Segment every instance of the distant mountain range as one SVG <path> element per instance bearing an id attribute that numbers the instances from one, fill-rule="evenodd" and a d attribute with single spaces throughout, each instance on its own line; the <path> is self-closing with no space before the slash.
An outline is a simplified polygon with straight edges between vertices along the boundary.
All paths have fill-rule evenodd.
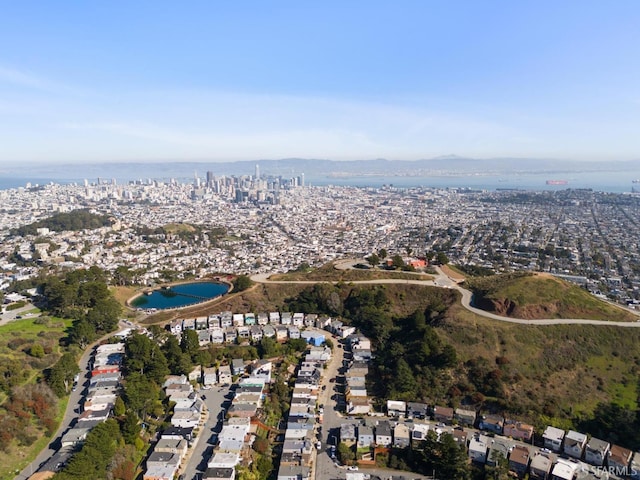
<path id="1" fill-rule="evenodd" d="M 342 177 L 360 175 L 412 176 L 485 173 L 505 174 L 522 173 L 558 173 L 639 170 L 640 161 L 614 161 L 582 162 L 563 160 L 518 158 L 472 159 L 452 155 L 427 159 L 408 161 L 377 159 L 350 161 L 338 161 L 322 159 L 289 158 L 285 159 L 225 162 L 169 162 L 104 163 L 86 164 L 54 164 L 38 163 L 0 167 L 0 176 L 7 177 L 60 180 L 105 179 L 115 178 L 119 180 L 140 178 L 167 179 L 172 178 L 181 179 L 198 177 L 205 178 L 208 170 L 217 176 L 226 175 L 253 175 L 257 164 L 262 175 L 291 176 L 303 173 L 309 177 Z"/>

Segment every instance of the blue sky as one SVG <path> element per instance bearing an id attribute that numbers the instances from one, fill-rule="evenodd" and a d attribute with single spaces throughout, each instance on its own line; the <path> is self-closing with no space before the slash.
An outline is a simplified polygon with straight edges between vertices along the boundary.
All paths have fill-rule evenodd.
<path id="1" fill-rule="evenodd" d="M 451 154 L 474 157 L 537 157 L 581 160 L 640 159 L 640 4 L 636 1 L 365 1 L 183 2 L 145 1 L 76 2 L 62 1 L 3 2 L 0 32 L 0 163 L 189 160 L 216 161 L 294 157 L 341 159 L 419 159 Z"/>

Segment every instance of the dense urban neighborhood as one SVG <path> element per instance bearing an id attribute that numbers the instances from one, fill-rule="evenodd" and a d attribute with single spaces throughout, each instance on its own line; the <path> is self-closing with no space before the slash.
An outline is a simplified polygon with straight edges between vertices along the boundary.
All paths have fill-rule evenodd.
<path id="1" fill-rule="evenodd" d="M 459 300 L 470 312 L 477 311 L 454 276 L 479 276 L 467 284 L 477 287 L 495 274 L 543 272 L 581 286 L 581 292 L 626 309 L 618 324 L 633 325 L 640 300 L 640 197 L 563 189 L 555 192 L 475 191 L 466 189 L 318 187 L 306 185 L 304 175 L 286 179 L 259 174 L 253 176 L 196 178 L 191 182 L 140 180 L 121 185 L 112 180 L 68 185 L 50 184 L 0 191 L 0 289 L 3 301 L 1 326 L 27 324 L 34 337 L 25 340 L 12 330 L 3 351 L 1 422 L 5 454 L 50 438 L 32 462 L 24 452 L 14 478 L 183 480 L 438 479 L 494 479 L 577 480 L 640 479 L 637 404 L 637 369 L 620 379 L 618 403 L 598 404 L 592 424 L 580 416 L 549 403 L 532 407 L 538 391 L 512 392 L 526 374 L 511 366 L 502 337 L 492 359 L 462 355 L 451 343 L 452 335 L 471 336 L 448 312 Z M 173 306 L 170 317 L 153 317 L 160 310 L 143 306 L 153 293 L 176 297 L 176 284 L 212 278 L 235 296 L 258 290 L 251 280 L 288 272 L 301 283 L 300 289 L 280 299 L 274 310 L 207 308 L 207 313 L 190 315 Z M 333 261 L 352 271 L 404 275 L 389 278 L 397 288 L 368 285 L 303 280 L 306 273 Z M 562 362 L 586 342 L 560 331 Z M 61 420 L 57 432 L 52 413 L 41 408 L 42 398 L 53 398 Z M 136 295 L 118 303 L 112 295 L 117 287 Z M 14 351 L 29 359 L 21 376 Z M 41 384 L 44 392 L 19 390 L 29 382 Z M 600 377 L 598 399 L 606 398 L 608 387 Z M 606 438 L 598 434 L 609 419 L 615 419 Z M 618 361 L 638 366 L 640 359 L 633 355 Z M 186 293 L 206 307 L 212 299 Z M 455 263 L 447 276 L 439 267 Z M 554 389 L 541 379 L 539 390 Z M 445 324 L 449 338 L 436 331 Z M 30 421 L 29 436 L 19 434 Z M 391 307 L 406 303 L 402 314 Z M 564 367 L 552 365 L 549 376 Z"/>

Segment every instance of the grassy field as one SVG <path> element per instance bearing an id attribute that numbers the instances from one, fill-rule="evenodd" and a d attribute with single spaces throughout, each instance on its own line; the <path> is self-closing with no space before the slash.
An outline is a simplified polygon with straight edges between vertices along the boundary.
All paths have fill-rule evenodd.
<path id="1" fill-rule="evenodd" d="M 352 269 L 342 270 L 336 269 L 333 263 L 331 263 L 318 268 L 299 272 L 291 272 L 284 274 L 275 274 L 270 277 L 271 280 L 286 281 L 345 281 L 343 282 L 389 279 L 432 280 L 433 277 L 425 274 L 399 271 L 392 271 L 377 269 Z"/>
<path id="2" fill-rule="evenodd" d="M 35 317 L 10 322 L 0 327 L 0 366 L 8 367 L 12 371 L 17 370 L 16 382 L 21 385 L 33 382 L 40 376 L 42 371 L 55 363 L 60 355 L 59 340 L 66 335 L 66 330 L 71 326 L 71 321 L 47 317 Z M 35 443 L 28 447 L 18 446 L 14 442 L 7 453 L 0 451 L 0 479 L 5 479 L 13 478 L 16 470 L 23 468 L 50 440 L 41 433 Z M 42 345 L 45 355 L 40 358 L 30 355 L 31 348 L 36 344 Z M 59 401 L 57 421 L 60 420 L 66 406 L 66 399 Z M 2 413 L 2 404 L 9 398 L 3 392 L 0 396 L 0 413 Z"/>
<path id="3" fill-rule="evenodd" d="M 546 274 L 526 275 L 510 274 L 468 279 L 466 284 L 476 295 L 476 304 L 481 308 L 503 315 L 519 318 L 531 319 L 542 318 L 577 318 L 622 321 L 636 321 L 640 318 L 621 308 L 598 299 L 582 288 Z"/>

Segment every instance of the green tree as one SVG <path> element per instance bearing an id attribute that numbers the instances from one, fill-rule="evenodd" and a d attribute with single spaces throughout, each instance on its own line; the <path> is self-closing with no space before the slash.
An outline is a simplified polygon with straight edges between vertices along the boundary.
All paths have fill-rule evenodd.
<path id="1" fill-rule="evenodd" d="M 114 416 L 119 417 L 123 416 L 126 412 L 126 408 L 124 402 L 121 397 L 122 396 L 118 396 L 115 401 L 113 410 Z"/>
<path id="2" fill-rule="evenodd" d="M 197 356 L 200 347 L 198 335 L 196 331 L 191 329 L 187 329 L 182 332 L 180 346 L 181 350 L 193 361 Z"/>
<path id="3" fill-rule="evenodd" d="M 397 254 L 392 257 L 392 265 L 396 268 L 401 268 L 405 266 L 405 263 L 401 255 Z"/>
<path id="4" fill-rule="evenodd" d="M 124 419 L 120 425 L 122 436 L 127 444 L 134 445 L 137 438 L 139 438 L 142 429 L 137 416 L 132 410 L 127 411 Z"/>
<path id="5" fill-rule="evenodd" d="M 388 255 L 388 251 L 385 249 L 383 248 L 378 251 L 378 254 L 381 260 L 382 260 L 386 259 Z"/>
<path id="6" fill-rule="evenodd" d="M 377 254 L 373 253 L 368 257 L 366 259 L 369 264 L 373 267 L 377 266 L 380 262 L 380 258 Z"/>
<path id="7" fill-rule="evenodd" d="M 447 256 L 444 252 L 441 251 L 437 253 L 436 257 L 436 261 L 438 264 L 445 265 L 449 263 L 449 260 Z"/>
<path id="8" fill-rule="evenodd" d="M 47 383 L 58 397 L 61 397 L 67 394 L 75 376 L 80 370 L 73 354 L 67 352 L 57 361 L 52 368 L 45 372 Z"/>
<path id="9" fill-rule="evenodd" d="M 233 283 L 234 289 L 234 291 L 240 292 L 245 290 L 252 286 L 253 282 L 248 275 L 240 275 L 238 276 L 237 276 Z"/>
<path id="10" fill-rule="evenodd" d="M 344 464 L 348 464 L 355 460 L 355 453 L 352 447 L 349 446 L 343 442 L 339 442 L 337 450 L 337 455 L 340 462 Z"/>

